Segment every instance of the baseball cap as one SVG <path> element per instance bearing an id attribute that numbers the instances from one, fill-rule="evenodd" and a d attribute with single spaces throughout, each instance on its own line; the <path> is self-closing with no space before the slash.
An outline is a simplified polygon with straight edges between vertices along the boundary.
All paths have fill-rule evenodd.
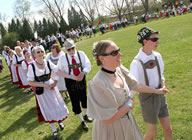
<path id="1" fill-rule="evenodd" d="M 143 27 L 143 28 L 139 30 L 137 34 L 137 38 L 139 43 L 143 43 L 143 40 L 148 38 L 150 35 L 155 34 L 159 34 L 159 31 L 155 31 L 152 29 L 148 27 Z"/>

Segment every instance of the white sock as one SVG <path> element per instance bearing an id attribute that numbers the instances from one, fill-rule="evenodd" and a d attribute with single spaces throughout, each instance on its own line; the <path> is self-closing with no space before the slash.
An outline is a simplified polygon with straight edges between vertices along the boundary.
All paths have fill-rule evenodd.
<path id="1" fill-rule="evenodd" d="M 53 133 L 54 132 L 57 131 L 54 123 L 49 123 L 51 128 L 52 128 Z"/>
<path id="2" fill-rule="evenodd" d="M 87 108 L 82 108 L 82 109 L 84 113 L 84 115 L 87 115 Z"/>
<path id="3" fill-rule="evenodd" d="M 63 122 L 59 122 L 59 125 L 63 126 L 64 128 L 64 126 Z"/>
<path id="4" fill-rule="evenodd" d="M 83 113 L 77 114 L 78 118 L 79 116 L 80 122 L 84 121 L 82 114 Z"/>

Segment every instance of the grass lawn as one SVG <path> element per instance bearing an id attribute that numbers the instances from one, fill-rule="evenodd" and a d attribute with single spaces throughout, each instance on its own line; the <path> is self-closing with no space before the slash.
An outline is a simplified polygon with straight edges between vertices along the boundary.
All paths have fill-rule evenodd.
<path id="1" fill-rule="evenodd" d="M 191 99 L 192 83 L 191 79 L 192 75 L 192 60 L 191 56 L 192 52 L 192 14 L 185 15 L 154 21 L 144 24 L 130 26 L 127 28 L 101 35 L 100 33 L 95 37 L 89 39 L 85 39 L 77 43 L 77 49 L 85 51 L 91 61 L 92 69 L 87 77 L 87 81 L 91 80 L 98 70 L 96 63 L 92 56 L 92 48 L 93 42 L 105 39 L 110 39 L 116 42 L 117 45 L 121 48 L 122 58 L 122 64 L 126 66 L 128 69 L 131 62 L 141 46 L 137 42 L 136 35 L 138 30 L 143 27 L 147 26 L 160 31 L 160 42 L 161 42 L 157 51 L 161 53 L 165 64 L 165 75 L 167 87 L 170 91 L 170 95 L 166 95 L 169 108 L 170 116 L 173 129 L 174 140 L 192 140 L 192 103 Z M 44 123 L 38 123 L 37 119 L 35 99 L 33 93 L 26 94 L 24 90 L 17 87 L 19 86 L 12 85 L 8 69 L 4 62 L 5 69 L 0 74 L 0 139 L 3 140 L 47 140 L 52 139 L 52 131 L 48 124 Z M 68 119 L 64 121 L 65 127 L 64 131 L 59 131 L 60 140 L 90 140 L 91 138 L 92 123 L 88 124 L 90 128 L 88 132 L 84 132 L 81 128 L 78 118 L 74 116 L 71 110 L 71 103 L 69 98 L 65 101 L 70 111 Z M 146 129 L 142 119 L 140 105 L 139 105 L 137 96 L 135 96 L 136 104 L 133 113 L 143 134 L 145 133 Z M 163 139 L 163 133 L 159 123 L 158 126 L 158 135 L 155 140 L 159 140 Z"/>

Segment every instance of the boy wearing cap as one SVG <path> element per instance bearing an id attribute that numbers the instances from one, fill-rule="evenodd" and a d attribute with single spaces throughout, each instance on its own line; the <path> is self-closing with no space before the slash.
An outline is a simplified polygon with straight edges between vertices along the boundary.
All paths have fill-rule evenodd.
<path id="1" fill-rule="evenodd" d="M 88 130 L 88 127 L 85 121 L 92 122 L 92 118 L 88 117 L 87 114 L 87 101 L 86 78 L 86 74 L 90 72 L 91 68 L 91 65 L 89 60 L 85 53 L 82 51 L 77 51 L 76 48 L 74 41 L 71 39 L 67 39 L 64 44 L 66 51 L 65 55 L 63 55 L 59 58 L 58 65 L 59 71 L 56 73 L 60 76 L 66 77 L 65 78 L 66 85 L 71 101 L 72 105 L 72 109 L 75 114 L 79 117 L 81 124 L 84 130 Z M 81 112 L 81 111 L 80 102 L 84 113 L 84 117 Z M 71 76 L 66 76 L 69 75 Z"/>
<path id="2" fill-rule="evenodd" d="M 138 82 L 144 84 L 153 88 L 164 88 L 166 89 L 165 83 L 165 79 L 163 74 L 164 68 L 164 64 L 161 56 L 160 53 L 153 51 L 157 49 L 159 42 L 160 44 L 158 36 L 159 32 L 155 31 L 148 27 L 144 27 L 138 31 L 138 42 L 142 44 L 142 48 L 140 48 L 139 52 L 135 57 L 130 66 L 130 73 L 135 76 Z M 147 125 L 147 131 L 144 137 L 144 140 L 153 140 L 153 138 L 157 135 L 157 131 L 156 124 L 158 123 L 158 119 L 159 119 L 164 131 L 164 136 L 165 140 L 172 140 L 172 130 L 169 116 L 168 107 L 166 101 L 166 97 L 162 94 L 140 93 L 139 95 L 139 99 L 142 111 L 143 118 Z M 132 91 L 133 94 L 136 91 Z"/>

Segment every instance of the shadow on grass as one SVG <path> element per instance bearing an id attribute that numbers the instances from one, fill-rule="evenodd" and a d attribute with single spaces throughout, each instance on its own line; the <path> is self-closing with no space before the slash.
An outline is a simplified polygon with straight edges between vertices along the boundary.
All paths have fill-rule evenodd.
<path id="1" fill-rule="evenodd" d="M 0 134 L 0 138 L 8 134 L 9 133 L 14 133 L 14 131 L 16 131 L 21 128 L 25 128 L 27 132 L 28 131 L 31 131 L 41 124 L 40 122 L 39 124 L 36 118 L 35 120 L 31 122 L 31 118 L 32 119 L 35 117 L 37 117 L 36 111 L 36 107 L 34 107 L 29 110 L 29 111 L 24 114 L 17 120 L 11 125 L 3 132 Z M 19 124 L 21 125 L 18 125 Z"/>
<path id="2" fill-rule="evenodd" d="M 76 130 L 68 137 L 64 139 L 67 140 L 79 140 L 79 139 L 83 133 L 88 133 L 88 131 L 83 130 L 81 124 L 76 128 Z"/>
<path id="3" fill-rule="evenodd" d="M 19 85 L 14 85 L 12 84 L 10 76 L 7 75 L 2 78 L 1 79 L 0 89 L 1 93 L 0 98 L 4 100 L 2 103 L 1 105 L 0 103 L 0 108 L 2 109 L 6 107 L 6 110 L 4 110 L 8 112 L 14 109 L 15 107 L 20 105 L 24 103 L 29 101 L 32 96 L 33 98 L 34 94 L 32 92 L 27 94 L 26 94 L 25 90 L 24 90 L 20 88 L 19 89 Z"/>

